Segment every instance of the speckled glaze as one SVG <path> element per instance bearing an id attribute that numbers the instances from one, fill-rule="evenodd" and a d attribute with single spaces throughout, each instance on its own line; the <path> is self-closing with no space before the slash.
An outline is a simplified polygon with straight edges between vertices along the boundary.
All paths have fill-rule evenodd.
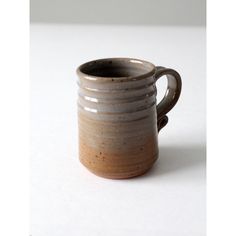
<path id="1" fill-rule="evenodd" d="M 156 67 L 151 63 L 141 60 L 129 58 L 109 58 L 105 59 L 95 60 L 82 65 L 77 69 L 79 90 L 78 97 L 79 148 L 79 157 L 82 164 L 95 174 L 103 177 L 116 179 L 131 178 L 142 174 L 149 170 L 158 157 L 158 131 L 167 124 L 168 120 L 166 114 L 176 103 L 179 97 L 181 89 L 181 80 L 179 75 L 176 71 L 162 67 Z M 167 75 L 168 83 L 167 91 L 165 96 L 156 108 L 156 89 L 155 82 L 163 75 Z"/>

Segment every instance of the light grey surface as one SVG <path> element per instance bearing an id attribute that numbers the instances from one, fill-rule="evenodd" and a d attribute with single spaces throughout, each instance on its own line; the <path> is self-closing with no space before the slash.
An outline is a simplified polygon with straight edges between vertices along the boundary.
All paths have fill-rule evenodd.
<path id="1" fill-rule="evenodd" d="M 92 0 L 31 0 L 30 8 L 31 14 L 31 22 L 62 23 L 77 23 L 108 24 L 135 24 L 168 25 L 205 25 L 206 19 L 206 4 L 205 0 L 118 0 L 98 0 L 100 1 Z"/>
<path id="2" fill-rule="evenodd" d="M 31 235 L 36 236 L 104 236 L 141 236 L 145 235 L 154 236 L 205 236 L 205 197 L 206 193 L 205 184 L 205 121 L 206 117 L 205 108 L 205 65 L 205 29 L 196 27 L 192 28 L 170 27 L 145 27 L 54 25 L 33 25 L 31 29 L 31 137 L 32 204 Z M 169 124 L 159 133 L 160 158 L 149 173 L 141 177 L 128 180 L 110 180 L 97 177 L 85 169 L 78 161 L 77 116 L 77 77 L 75 71 L 78 65 L 89 60 L 113 56 L 119 56 L 139 58 L 164 66 L 176 69 L 182 75 L 183 89 L 179 102 L 169 114 Z M 164 92 L 165 78 L 157 83 L 158 93 L 157 97 L 159 101 Z"/>

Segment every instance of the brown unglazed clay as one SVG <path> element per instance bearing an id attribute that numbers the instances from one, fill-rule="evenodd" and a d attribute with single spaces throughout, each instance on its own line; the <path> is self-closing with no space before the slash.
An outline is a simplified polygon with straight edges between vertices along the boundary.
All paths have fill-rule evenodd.
<path id="1" fill-rule="evenodd" d="M 136 59 L 128 58 L 109 58 L 92 61 L 81 65 L 77 70 L 79 77 L 78 83 L 79 87 L 78 100 L 79 145 L 79 157 L 82 164 L 95 174 L 103 177 L 117 179 L 129 178 L 140 175 L 149 170 L 158 157 L 158 130 L 166 125 L 168 120 L 166 114 L 175 104 L 179 97 L 181 89 L 181 80 L 179 74 L 173 70 L 155 66 L 148 62 Z M 156 87 L 154 82 L 163 75 L 166 75 L 168 79 L 168 85 L 167 92 L 160 104 L 156 107 Z"/>

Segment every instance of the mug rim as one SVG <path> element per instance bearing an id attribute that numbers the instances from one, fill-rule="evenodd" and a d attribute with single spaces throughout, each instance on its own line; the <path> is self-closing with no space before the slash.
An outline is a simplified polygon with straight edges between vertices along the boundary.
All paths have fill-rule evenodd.
<path id="1" fill-rule="evenodd" d="M 78 76 L 82 76 L 86 79 L 90 80 L 113 81 L 122 81 L 133 80 L 137 80 L 152 76 L 154 74 L 156 70 L 156 66 L 153 64 L 151 62 L 135 58 L 123 57 L 113 57 L 111 58 L 105 58 L 97 59 L 86 62 L 82 64 L 77 68 L 76 72 Z M 146 68 L 150 68 L 149 72 L 141 73 L 138 75 L 132 76 L 110 77 L 98 76 L 83 72 L 82 69 L 88 67 L 97 62 L 110 61 L 112 60 L 113 61 L 127 61 L 127 63 L 134 64 L 141 64 L 139 65 Z"/>

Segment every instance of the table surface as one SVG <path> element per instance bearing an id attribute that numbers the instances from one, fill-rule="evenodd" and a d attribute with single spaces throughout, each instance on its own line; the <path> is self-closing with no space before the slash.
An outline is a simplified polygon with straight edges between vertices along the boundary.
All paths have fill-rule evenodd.
<path id="1" fill-rule="evenodd" d="M 206 65 L 205 56 L 205 28 L 126 26 L 46 25 L 31 25 L 31 172 L 31 211 L 32 215 L 31 224 L 31 235 L 36 236 L 118 236 L 130 235 L 141 236 L 145 235 L 154 236 L 198 236 L 205 235 L 206 212 L 205 207 L 205 116 L 205 69 Z M 75 70 L 79 64 L 93 59 L 116 56 L 138 58 L 150 61 L 158 65 L 169 67 L 177 70 L 182 75 L 183 87 L 181 97 L 177 105 L 169 114 L 169 123 L 159 134 L 160 157 L 150 172 L 140 177 L 127 180 L 111 180 L 98 177 L 92 174 L 78 162 L 77 115 L 77 90 Z M 164 93 L 166 82 L 164 79 L 157 84 L 158 90 L 157 100 L 160 101 Z"/>

